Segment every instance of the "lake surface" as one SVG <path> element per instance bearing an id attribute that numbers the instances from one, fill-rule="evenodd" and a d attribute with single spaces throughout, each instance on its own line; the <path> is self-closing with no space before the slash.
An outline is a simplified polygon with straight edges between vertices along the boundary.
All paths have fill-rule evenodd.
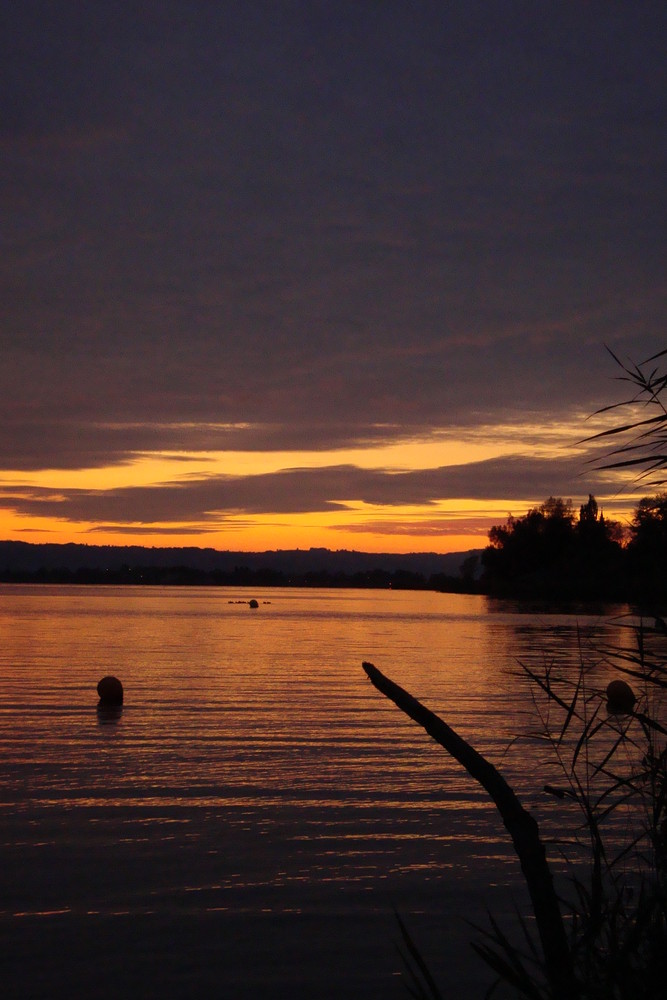
<path id="1" fill-rule="evenodd" d="M 500 767 L 538 819 L 554 806 L 540 792 L 545 779 L 539 755 L 531 745 L 511 741 L 536 726 L 535 709 L 517 660 L 540 667 L 554 659 L 575 669 L 581 645 L 628 641 L 622 622 L 609 616 L 520 614 L 515 606 L 476 596 L 366 590 L 40 587 L 0 585 L 0 801 L 2 968 L 4 998 L 110 997 L 325 998 L 405 998 L 394 909 L 404 918 L 446 991 L 460 1000 L 482 996 L 491 978 L 471 953 L 469 920 L 486 925 L 486 909 L 511 922 L 514 904 L 525 901 L 521 875 L 501 822 L 485 796 L 447 755 L 371 686 L 360 667 L 368 659 L 433 709 Z M 112 719 L 97 712 L 97 680 L 111 672 L 126 688 L 123 710 Z"/>

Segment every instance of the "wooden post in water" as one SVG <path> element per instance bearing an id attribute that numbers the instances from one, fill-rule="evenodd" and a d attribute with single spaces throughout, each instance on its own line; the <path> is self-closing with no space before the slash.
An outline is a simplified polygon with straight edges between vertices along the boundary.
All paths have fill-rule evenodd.
<path id="1" fill-rule="evenodd" d="M 577 1000 L 580 992 L 575 978 L 563 920 L 546 855 L 535 819 L 524 809 L 515 793 L 497 769 L 441 719 L 369 662 L 364 662 L 362 666 L 373 685 L 407 715 L 424 728 L 427 733 L 450 753 L 487 792 L 493 800 L 512 839 L 529 891 L 545 961 L 546 973 L 553 992 L 554 1000 Z"/>

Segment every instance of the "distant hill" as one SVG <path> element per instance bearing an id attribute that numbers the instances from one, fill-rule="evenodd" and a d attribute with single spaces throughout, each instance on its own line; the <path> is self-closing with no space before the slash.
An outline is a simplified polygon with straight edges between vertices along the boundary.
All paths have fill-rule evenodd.
<path id="1" fill-rule="evenodd" d="M 481 550 L 445 554 L 427 553 L 389 554 L 318 548 L 253 552 L 220 551 L 212 548 L 182 547 L 108 546 L 73 544 L 38 544 L 10 541 L 0 542 L 0 580 L 38 578 L 69 580 L 73 575 L 82 582 L 100 582 L 107 575 L 115 579 L 120 572 L 124 579 L 141 570 L 153 569 L 155 577 L 136 582 L 196 582 L 198 573 L 210 577 L 212 582 L 225 582 L 230 573 L 235 579 L 229 582 L 243 582 L 243 570 L 248 574 L 248 582 L 260 583 L 262 573 L 268 582 L 291 583 L 305 579 L 315 583 L 317 577 L 343 579 L 372 574 L 391 575 L 415 575 L 427 581 L 437 576 L 459 578 L 462 564 L 469 557 L 479 554 Z M 164 578 L 168 570 L 172 578 Z"/>

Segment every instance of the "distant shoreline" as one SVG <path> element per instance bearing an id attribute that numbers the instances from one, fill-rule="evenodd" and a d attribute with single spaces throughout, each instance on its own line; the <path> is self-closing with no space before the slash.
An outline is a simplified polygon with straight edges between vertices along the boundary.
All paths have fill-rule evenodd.
<path id="1" fill-rule="evenodd" d="M 197 586 L 250 588 L 285 587 L 416 590 L 479 595 L 519 602 L 524 605 L 551 603 L 593 606 L 628 604 L 646 608 L 650 614 L 664 615 L 666 610 L 655 596 L 660 593 L 651 580 L 563 578 L 543 570 L 508 581 L 491 583 L 481 576 L 483 549 L 448 554 L 426 553 L 393 554 L 321 549 L 238 552 L 196 548 L 151 548 L 139 546 L 98 546 L 0 541 L 0 583 L 94 586 Z"/>
<path id="2" fill-rule="evenodd" d="M 478 562 L 481 550 L 447 554 L 427 553 L 390 554 L 316 548 L 257 552 L 239 552 L 191 547 L 93 546 L 77 544 L 39 544 L 5 541 L 0 543 L 0 582 L 101 585 L 284 587 L 337 587 L 447 590 L 476 593 L 480 589 L 472 574 L 465 575 L 460 571 L 466 559 Z"/>

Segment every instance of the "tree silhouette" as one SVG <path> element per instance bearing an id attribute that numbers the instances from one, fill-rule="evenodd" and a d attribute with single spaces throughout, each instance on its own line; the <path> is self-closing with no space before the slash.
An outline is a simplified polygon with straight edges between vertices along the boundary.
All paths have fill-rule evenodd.
<path id="1" fill-rule="evenodd" d="M 588 502 L 581 506 L 577 522 L 570 502 L 554 496 L 520 518 L 509 517 L 505 525 L 493 527 L 489 533 L 490 546 L 483 551 L 484 583 L 490 591 L 525 596 L 577 598 L 599 598 L 615 596 L 621 584 L 623 553 L 620 544 L 622 534 L 619 524 L 604 518 L 593 495 L 589 494 Z"/>

